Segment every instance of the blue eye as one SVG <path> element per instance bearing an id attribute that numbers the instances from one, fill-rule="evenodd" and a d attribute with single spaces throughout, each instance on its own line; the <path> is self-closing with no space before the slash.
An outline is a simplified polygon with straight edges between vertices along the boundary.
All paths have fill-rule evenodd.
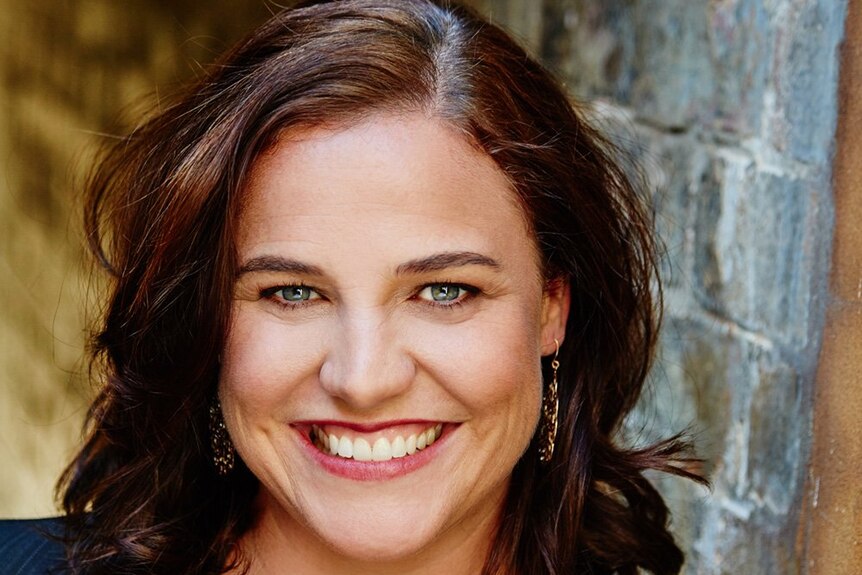
<path id="1" fill-rule="evenodd" d="M 272 293 L 284 301 L 292 303 L 302 303 L 302 302 L 320 298 L 319 294 L 309 287 L 301 285 L 299 285 L 280 287 Z"/>
<path id="2" fill-rule="evenodd" d="M 419 292 L 418 297 L 435 303 L 444 304 L 449 304 L 456 303 L 462 300 L 472 292 L 465 286 L 457 284 L 448 284 L 442 283 L 440 284 L 432 284 L 425 287 Z"/>

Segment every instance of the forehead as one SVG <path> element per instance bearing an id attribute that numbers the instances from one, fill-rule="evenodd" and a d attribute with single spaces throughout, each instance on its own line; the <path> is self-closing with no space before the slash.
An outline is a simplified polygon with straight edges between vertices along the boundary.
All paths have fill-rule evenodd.
<path id="1" fill-rule="evenodd" d="M 418 114 L 380 115 L 346 127 L 320 127 L 286 132 L 254 163 L 246 189 L 237 241 L 240 254 L 261 249 L 265 244 L 323 244 L 326 240 L 342 244 L 353 241 L 375 244 L 438 242 L 452 249 L 466 246 L 453 244 L 473 243 L 472 247 L 498 250 L 511 249 L 517 242 L 534 251 L 535 245 L 522 207 L 506 176 L 488 155 L 481 152 L 455 129 L 437 119 Z"/>

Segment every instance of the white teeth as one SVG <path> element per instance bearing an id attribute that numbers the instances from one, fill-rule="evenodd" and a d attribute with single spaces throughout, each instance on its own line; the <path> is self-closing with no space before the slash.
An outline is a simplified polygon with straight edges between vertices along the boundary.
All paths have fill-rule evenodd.
<path id="1" fill-rule="evenodd" d="M 358 438 L 353 441 L 353 459 L 360 461 L 370 461 L 372 458 L 372 450 L 370 444 L 364 439 Z"/>
<path id="2" fill-rule="evenodd" d="M 372 461 L 380 462 L 411 455 L 433 444 L 442 433 L 442 424 L 437 424 L 417 434 L 412 434 L 405 439 L 401 436 L 395 436 L 391 442 L 385 437 L 379 437 L 372 446 L 362 437 L 358 437 L 352 440 L 348 437 L 339 437 L 332 433 L 328 433 L 316 425 L 312 426 L 311 441 L 318 449 L 331 455 L 363 462 Z"/>
<path id="3" fill-rule="evenodd" d="M 390 443 L 386 438 L 380 437 L 374 444 L 372 452 L 372 459 L 375 461 L 387 461 L 393 458 L 392 449 Z"/>
<path id="4" fill-rule="evenodd" d="M 353 447 L 352 443 L 349 438 L 343 437 L 338 440 L 338 450 L 337 455 L 344 458 L 349 458 L 353 457 Z"/>
<path id="5" fill-rule="evenodd" d="M 399 458 L 404 457 L 407 453 L 405 440 L 400 436 L 396 436 L 392 443 L 391 450 L 392 448 L 392 458 Z"/>

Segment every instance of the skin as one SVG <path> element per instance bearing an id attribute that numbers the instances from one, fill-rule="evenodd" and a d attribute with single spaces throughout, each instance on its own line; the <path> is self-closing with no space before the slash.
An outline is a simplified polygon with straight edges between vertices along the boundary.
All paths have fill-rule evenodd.
<path id="1" fill-rule="evenodd" d="M 254 573 L 322 574 L 327 573 L 479 573 L 495 531 L 513 467 L 528 445 L 539 421 L 542 388 L 540 358 L 553 353 L 564 332 L 569 302 L 568 287 L 542 279 L 536 245 L 511 186 L 494 162 L 440 120 L 419 114 L 378 115 L 350 127 L 318 128 L 285 134 L 254 165 L 238 227 L 237 249 L 241 268 L 222 366 L 220 393 L 226 423 L 239 455 L 261 482 L 256 524 L 240 543 Z M 366 480 L 340 476 L 322 467 L 303 427 L 309 421 L 333 421 L 353 425 L 384 425 L 376 434 L 392 434 L 438 421 L 446 426 L 442 437 L 419 467 L 391 477 Z M 452 301 L 434 301 L 446 289 Z"/>

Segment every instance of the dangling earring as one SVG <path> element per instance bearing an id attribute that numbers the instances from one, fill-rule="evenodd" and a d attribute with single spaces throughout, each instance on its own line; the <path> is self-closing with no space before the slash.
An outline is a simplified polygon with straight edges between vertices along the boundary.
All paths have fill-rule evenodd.
<path id="1" fill-rule="evenodd" d="M 553 455 L 558 424 L 559 399 L 558 394 L 558 371 L 560 364 L 558 358 L 560 342 L 555 338 L 556 350 L 551 364 L 552 372 L 552 378 L 543 396 L 542 415 L 540 430 L 539 458 L 541 462 L 547 464 L 551 460 Z"/>
<path id="2" fill-rule="evenodd" d="M 226 476 L 233 470 L 235 463 L 235 450 L 227 430 L 223 417 L 220 402 L 217 395 L 215 395 L 209 406 L 209 424 L 210 442 L 213 458 L 213 463 L 219 476 Z"/>

